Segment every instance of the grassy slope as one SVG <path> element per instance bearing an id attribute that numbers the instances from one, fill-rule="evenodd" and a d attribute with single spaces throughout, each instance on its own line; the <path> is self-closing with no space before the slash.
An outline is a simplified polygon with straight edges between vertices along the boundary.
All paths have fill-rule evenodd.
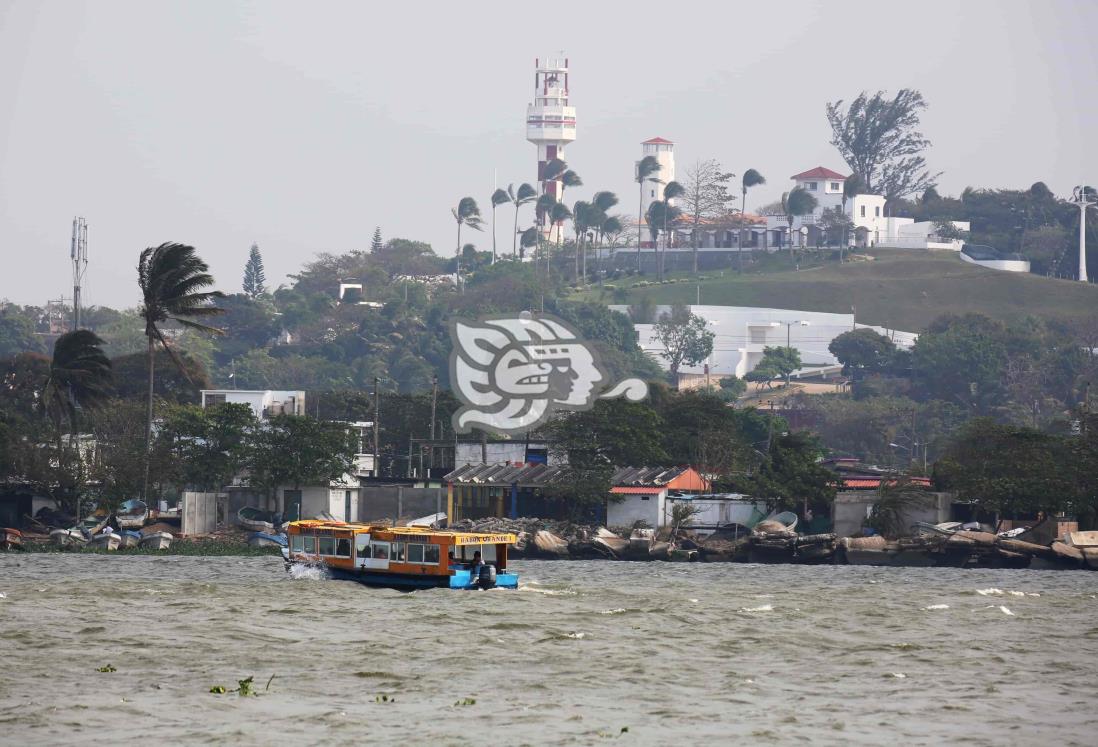
<path id="1" fill-rule="evenodd" d="M 715 277 L 713 272 L 704 273 L 711 279 L 700 281 L 702 304 L 784 308 L 849 314 L 852 304 L 857 307 L 857 322 L 919 332 L 940 314 L 976 312 L 1004 320 L 1031 315 L 1043 318 L 1078 318 L 1098 314 L 1098 286 L 1025 274 L 994 271 L 965 262 L 949 253 L 880 251 L 874 261 L 834 263 L 794 272 L 785 256 L 767 258 L 767 268 L 741 275 L 726 269 L 723 277 Z M 695 303 L 698 286 L 679 273 L 680 283 L 629 289 L 632 279 L 617 280 L 617 286 L 627 288 L 629 304 L 635 303 L 644 295 L 650 295 L 655 304 Z M 598 299 L 611 302 L 605 293 Z"/>

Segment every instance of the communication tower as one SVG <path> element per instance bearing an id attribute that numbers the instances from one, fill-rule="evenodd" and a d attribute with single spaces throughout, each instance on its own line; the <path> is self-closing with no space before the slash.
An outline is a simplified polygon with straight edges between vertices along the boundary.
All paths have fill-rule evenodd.
<path id="1" fill-rule="evenodd" d="M 87 245 L 87 223 L 83 217 L 75 217 L 73 221 L 70 255 L 73 269 L 73 330 L 79 329 L 81 325 L 81 288 L 88 264 Z"/>

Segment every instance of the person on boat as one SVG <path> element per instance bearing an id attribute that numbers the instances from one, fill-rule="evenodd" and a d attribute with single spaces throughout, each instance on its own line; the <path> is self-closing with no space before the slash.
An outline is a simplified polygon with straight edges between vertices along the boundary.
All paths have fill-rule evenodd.
<path id="1" fill-rule="evenodd" d="M 470 568 L 471 571 L 474 576 L 478 574 L 482 566 L 484 565 L 480 551 L 475 551 Z"/>

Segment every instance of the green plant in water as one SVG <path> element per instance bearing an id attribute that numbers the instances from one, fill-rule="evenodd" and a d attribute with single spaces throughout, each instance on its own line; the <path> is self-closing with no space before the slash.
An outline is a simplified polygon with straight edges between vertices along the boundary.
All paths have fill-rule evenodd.
<path id="1" fill-rule="evenodd" d="M 253 676 L 250 676 L 245 679 L 238 680 L 238 687 L 237 691 L 240 696 L 258 695 L 253 690 Z"/>
<path id="2" fill-rule="evenodd" d="M 215 685 L 210 688 L 209 692 L 213 694 L 225 694 L 227 691 L 225 687 L 220 685 Z"/>
<path id="3" fill-rule="evenodd" d="M 113 673 L 117 671 L 115 667 L 110 664 L 97 668 L 96 671 L 100 673 Z"/>
<path id="4" fill-rule="evenodd" d="M 462 699 L 455 702 L 454 706 L 471 706 L 476 704 L 476 699 L 467 697 Z"/>
<path id="5" fill-rule="evenodd" d="M 375 702 L 380 703 L 395 703 L 395 698 L 383 693 L 376 696 L 375 698 Z"/>

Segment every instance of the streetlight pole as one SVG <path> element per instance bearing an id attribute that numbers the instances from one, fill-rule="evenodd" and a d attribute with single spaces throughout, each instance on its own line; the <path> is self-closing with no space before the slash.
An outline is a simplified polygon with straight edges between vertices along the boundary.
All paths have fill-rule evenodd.
<path id="1" fill-rule="evenodd" d="M 379 460 L 379 385 L 380 377 L 374 376 L 374 407 L 373 430 L 373 467 L 374 477 L 380 477 Z"/>
<path id="2" fill-rule="evenodd" d="M 1086 212 L 1088 208 L 1098 205 L 1098 201 L 1093 196 L 1093 190 L 1082 185 L 1075 188 L 1073 195 L 1072 203 L 1080 207 L 1078 274 L 1079 281 L 1088 283 L 1088 277 L 1086 263 L 1086 238 L 1085 234 Z"/>

